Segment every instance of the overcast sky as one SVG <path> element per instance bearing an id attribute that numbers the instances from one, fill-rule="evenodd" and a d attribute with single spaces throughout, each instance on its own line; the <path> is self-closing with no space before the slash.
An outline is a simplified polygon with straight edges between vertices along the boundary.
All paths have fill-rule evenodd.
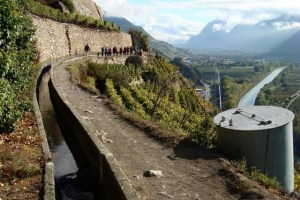
<path id="1" fill-rule="evenodd" d="M 262 20 L 271 19 L 279 16 L 283 14 L 300 14 L 300 0 L 94 0 L 106 13 L 107 15 L 114 16 L 124 17 L 136 25 L 142 26 L 145 30 L 158 40 L 162 40 L 174 44 L 182 43 L 186 41 L 193 35 L 199 34 L 207 23 L 215 19 L 220 19 L 227 22 L 226 27 L 227 31 L 229 31 L 236 25 L 241 23 L 246 24 L 254 24 Z"/>

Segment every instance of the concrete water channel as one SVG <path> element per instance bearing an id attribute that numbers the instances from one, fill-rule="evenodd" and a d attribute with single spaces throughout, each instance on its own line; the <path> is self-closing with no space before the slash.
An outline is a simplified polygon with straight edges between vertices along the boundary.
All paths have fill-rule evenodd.
<path id="1" fill-rule="evenodd" d="M 40 71 L 36 84 L 35 101 L 34 99 L 35 110 L 43 143 L 43 150 L 46 162 L 44 180 L 45 178 L 45 199 L 61 199 L 65 200 L 74 199 L 84 199 L 88 200 L 93 199 L 139 199 L 135 191 L 124 174 L 114 157 L 99 140 L 94 133 L 78 113 L 77 111 L 71 108 L 67 99 L 61 94 L 57 92 L 57 84 L 53 83 L 53 68 L 65 62 L 84 59 L 78 55 L 77 57 L 64 58 L 50 63 L 44 63 Z"/>
<path id="2" fill-rule="evenodd" d="M 83 191 L 75 186 L 76 180 L 76 172 L 79 170 L 73 156 L 65 140 L 63 135 L 68 133 L 63 134 L 61 130 L 67 130 L 62 127 L 64 125 L 58 123 L 56 113 L 52 104 L 48 86 L 50 78 L 49 71 L 42 76 L 39 88 L 39 105 L 42 116 L 43 122 L 47 137 L 48 142 L 52 156 L 55 168 L 56 199 L 61 199 L 66 200 L 70 199 L 74 200 L 81 199 L 89 200 L 94 198 L 92 193 L 87 191 Z"/>

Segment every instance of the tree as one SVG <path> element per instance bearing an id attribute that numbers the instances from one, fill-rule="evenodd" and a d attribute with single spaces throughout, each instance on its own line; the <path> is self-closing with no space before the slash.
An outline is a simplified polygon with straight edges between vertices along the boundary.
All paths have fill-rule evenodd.
<path id="1" fill-rule="evenodd" d="M 181 88 L 181 89 L 178 93 L 180 103 L 182 108 L 184 108 L 184 112 L 181 119 L 179 123 L 180 128 L 184 127 L 184 126 L 189 119 L 193 113 L 197 113 L 197 114 L 201 113 L 203 109 L 202 109 L 200 101 L 199 102 L 200 98 L 199 95 L 197 95 L 194 89 L 189 87 L 183 87 L 185 88 Z"/>
<path id="2" fill-rule="evenodd" d="M 133 43 L 133 45 L 136 49 L 138 48 L 140 50 L 148 51 L 149 47 L 149 40 L 147 35 L 141 31 L 136 30 L 132 29 L 129 29 L 128 33 L 131 35 Z"/>
<path id="3" fill-rule="evenodd" d="M 157 109 L 160 105 L 162 101 L 168 94 L 171 90 L 176 82 L 177 82 L 178 76 L 176 72 L 172 72 L 174 73 L 161 74 L 160 76 L 156 76 L 156 77 L 152 85 L 152 92 L 154 95 L 153 102 L 153 106 L 150 112 L 150 116 L 154 116 Z"/>
<path id="4" fill-rule="evenodd" d="M 262 90 L 261 90 L 258 95 L 255 101 L 255 105 L 268 105 L 268 100 L 267 100 L 265 92 Z"/>

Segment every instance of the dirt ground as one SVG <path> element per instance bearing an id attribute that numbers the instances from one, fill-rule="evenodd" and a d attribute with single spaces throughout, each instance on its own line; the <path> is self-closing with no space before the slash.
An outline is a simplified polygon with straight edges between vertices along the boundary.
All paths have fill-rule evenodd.
<path id="1" fill-rule="evenodd" d="M 40 195 L 42 195 L 43 183 L 42 175 L 43 173 L 43 161 L 40 139 L 35 118 L 33 113 L 25 113 L 23 117 L 20 121 L 17 129 L 13 133 L 7 134 L 4 133 L 0 135 L 0 200 L 40 199 Z"/>
<path id="2" fill-rule="evenodd" d="M 273 195 L 272 193 L 254 183 L 243 186 L 242 182 L 246 182 L 245 177 L 232 175 L 232 170 L 224 169 L 223 165 L 224 161 L 218 153 L 213 151 L 209 151 L 183 141 L 174 147 L 169 147 L 162 143 L 150 137 L 143 131 L 130 124 L 121 117 L 116 115 L 105 105 L 104 100 L 81 89 L 70 82 L 70 75 L 65 68 L 66 64 L 62 64 L 54 69 L 54 83 L 57 87 L 60 94 L 65 96 L 72 105 L 80 114 L 87 123 L 95 132 L 106 146 L 113 154 L 136 190 L 142 199 L 175 199 L 182 200 L 193 199 L 197 200 L 224 199 L 282 199 L 287 197 Z M 148 170 L 158 170 L 162 171 L 162 177 L 147 177 L 143 174 Z"/>

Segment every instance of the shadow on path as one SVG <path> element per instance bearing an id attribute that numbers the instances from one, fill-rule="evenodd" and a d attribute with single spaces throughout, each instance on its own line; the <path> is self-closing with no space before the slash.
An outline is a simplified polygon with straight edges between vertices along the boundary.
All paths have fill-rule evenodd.
<path id="1" fill-rule="evenodd" d="M 190 160 L 195 160 L 200 158 L 206 160 L 214 160 L 220 157 L 220 156 L 217 150 L 215 149 L 213 149 L 209 150 L 202 147 L 196 143 L 188 139 L 183 139 L 183 140 L 179 142 L 179 144 L 174 147 L 173 150 L 175 157 L 178 157 Z"/>

